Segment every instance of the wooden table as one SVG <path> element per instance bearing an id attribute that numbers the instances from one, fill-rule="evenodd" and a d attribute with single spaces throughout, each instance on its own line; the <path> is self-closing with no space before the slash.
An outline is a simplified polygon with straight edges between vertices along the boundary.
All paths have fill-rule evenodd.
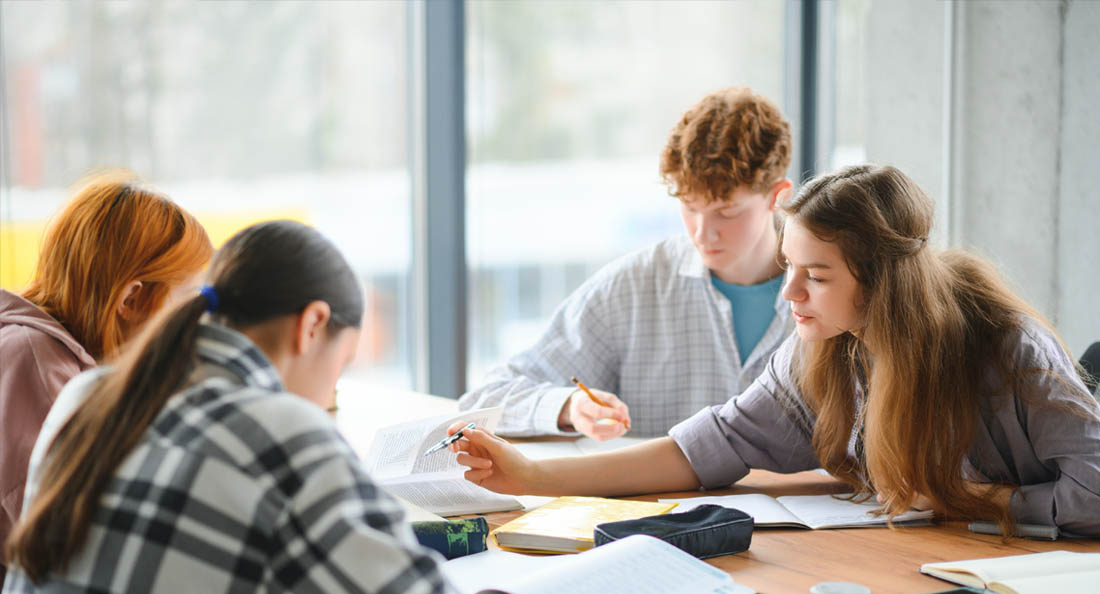
<path id="1" fill-rule="evenodd" d="M 968 531 L 966 522 L 948 521 L 931 526 L 913 527 L 818 530 L 763 528 L 754 532 L 750 548 L 747 552 L 706 560 L 712 565 L 728 572 L 737 582 L 751 587 L 762 593 L 808 592 L 810 587 L 822 581 L 848 581 L 868 586 L 874 593 L 901 592 L 933 592 L 949 589 L 952 584 L 918 573 L 921 563 L 1014 555 L 1062 549 L 1083 552 L 1100 552 L 1100 540 L 1059 540 L 1053 542 L 1014 538 L 1004 541 L 998 536 L 974 534 Z M 754 469 L 733 488 L 707 491 L 707 495 L 763 493 L 773 496 L 844 493 L 847 489 L 840 481 L 815 472 L 782 475 Z M 489 524 L 494 528 L 517 516 L 522 512 L 486 514 Z M 632 497 L 641 500 L 655 500 L 661 497 L 690 497 L 700 492 L 688 492 Z"/>
<path id="2" fill-rule="evenodd" d="M 918 573 L 921 563 L 1014 555 L 1062 549 L 1083 552 L 1100 552 L 1100 540 L 1059 540 L 1053 542 L 1014 538 L 1003 542 L 1002 537 L 969 533 L 965 522 L 949 521 L 923 527 L 812 530 L 767 528 L 754 531 L 750 551 L 707 560 L 711 564 L 730 573 L 736 581 L 764 593 L 792 592 L 805 593 L 815 584 L 824 581 L 846 581 L 865 585 L 875 593 L 898 592 L 932 592 L 949 589 L 952 584 Z M 412 392 L 381 389 L 343 381 L 340 388 L 340 409 L 337 422 L 358 452 L 365 453 L 378 427 L 457 410 L 454 400 Z M 843 493 L 846 487 L 834 479 L 815 472 L 784 475 L 755 470 L 731 489 L 706 491 L 708 495 L 763 493 L 774 496 Z M 485 515 L 490 525 L 495 528 L 523 512 L 503 512 Z M 702 493 L 688 492 L 632 497 L 641 500 L 655 500 L 660 497 L 686 497 Z"/>

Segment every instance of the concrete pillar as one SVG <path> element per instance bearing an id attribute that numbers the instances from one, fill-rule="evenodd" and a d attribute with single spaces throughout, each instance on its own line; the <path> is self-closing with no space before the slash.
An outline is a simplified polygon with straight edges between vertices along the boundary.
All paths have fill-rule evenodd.
<path id="1" fill-rule="evenodd" d="M 995 262 L 1022 297 L 1051 319 L 1076 358 L 1092 342 L 1100 339 L 1100 114 L 1100 35 L 1100 3 L 1085 0 L 1008 2 L 994 0 L 950 3 L 873 2 L 868 16 L 867 69 L 867 155 L 872 162 L 896 165 L 911 175 L 937 201 L 937 243 L 967 247 Z"/>
<path id="2" fill-rule="evenodd" d="M 944 200 L 944 78 L 945 8 L 938 2 L 872 2 L 868 11 L 866 69 L 864 79 L 867 83 L 866 148 L 869 161 L 884 165 L 894 165 L 911 177 L 937 202 L 936 243 L 945 244 L 947 206 Z"/>
<path id="3" fill-rule="evenodd" d="M 965 2 L 963 63 L 965 71 L 958 124 L 961 130 L 961 159 L 955 172 L 959 218 L 958 240 L 996 262 L 1022 296 L 1051 319 L 1057 319 L 1056 303 L 1057 255 L 1056 244 L 1059 192 L 1058 166 L 1062 69 L 1061 64 L 1061 5 L 1053 2 Z"/>
<path id="4" fill-rule="evenodd" d="M 1077 0 L 1068 4 L 1064 22 L 1064 35 L 1060 158 L 1057 263 L 1057 325 L 1075 357 L 1079 357 L 1091 342 L 1100 341 L 1100 112 L 1100 34 L 1100 2 Z"/>

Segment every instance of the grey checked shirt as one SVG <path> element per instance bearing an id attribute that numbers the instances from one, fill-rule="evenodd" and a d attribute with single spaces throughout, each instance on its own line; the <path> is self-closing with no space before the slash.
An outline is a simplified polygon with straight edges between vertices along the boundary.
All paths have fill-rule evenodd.
<path id="1" fill-rule="evenodd" d="M 574 389 L 569 378 L 575 375 L 590 387 L 614 393 L 629 406 L 633 437 L 663 436 L 673 425 L 709 405 L 719 404 L 748 387 L 764 369 L 772 353 L 792 330 L 789 306 L 778 297 L 766 332 L 742 365 L 734 338 L 730 302 L 713 287 L 709 273 L 689 238 L 683 235 L 613 261 L 578 288 L 555 312 L 547 330 L 535 345 L 489 373 L 484 384 L 459 398 L 459 409 L 505 406 L 497 433 L 510 436 L 567 434 L 557 428 L 558 413 Z"/>
<path id="2" fill-rule="evenodd" d="M 324 411 L 302 398 L 284 392 L 278 375 L 265 356 L 242 335 L 221 326 L 205 325 L 200 328 L 199 363 L 191 387 L 172 397 L 108 484 L 82 548 L 65 569 L 53 573 L 37 587 L 16 566 L 10 567 L 3 593 L 133 593 L 174 592 L 230 593 L 277 592 L 431 593 L 445 591 L 435 553 L 419 547 L 399 505 L 377 488 Z M 84 399 L 102 370 L 79 375 L 62 391 L 48 417 L 32 454 L 24 511 L 33 503 L 44 453 L 63 422 Z"/>

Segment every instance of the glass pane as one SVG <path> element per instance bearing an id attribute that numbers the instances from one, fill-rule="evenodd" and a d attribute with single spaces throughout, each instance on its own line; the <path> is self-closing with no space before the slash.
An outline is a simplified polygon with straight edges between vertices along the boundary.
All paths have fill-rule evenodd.
<path id="1" fill-rule="evenodd" d="M 835 11 L 835 31 L 823 32 L 822 37 L 828 40 L 831 35 L 835 49 L 835 59 L 831 65 L 834 78 L 829 86 L 833 94 L 832 101 L 835 111 L 831 114 L 821 114 L 822 118 L 834 118 L 835 126 L 833 131 L 832 146 L 826 146 L 827 155 L 823 161 L 828 167 L 822 171 L 832 170 L 848 165 L 861 164 L 867 161 L 865 124 L 867 109 L 866 101 L 867 93 L 863 78 L 865 69 L 867 13 L 869 9 L 870 0 L 838 0 L 830 8 Z M 828 66 L 823 73 L 826 77 L 830 74 Z"/>
<path id="2" fill-rule="evenodd" d="M 204 221 L 216 245 L 247 224 L 267 218 L 290 217 L 315 225 L 337 243 L 362 277 L 368 298 L 368 316 L 354 374 L 398 386 L 411 386 L 407 301 L 411 238 L 409 171 L 407 167 L 406 4 L 395 2 L 116 2 L 4 3 L 2 8 L 7 162 L 10 183 L 4 194 L 2 287 L 16 289 L 28 282 L 44 222 L 66 198 L 67 188 L 94 167 L 123 166 L 134 170 Z"/>
<path id="3" fill-rule="evenodd" d="M 642 1 L 592 2 L 471 1 L 467 2 L 467 122 L 470 147 L 467 186 L 467 237 L 471 279 L 469 383 L 475 386 L 490 366 L 529 346 L 538 337 L 556 306 L 594 271 L 614 258 L 683 231 L 678 206 L 661 182 L 657 167 L 666 137 L 683 112 L 712 90 L 735 85 L 749 86 L 783 105 L 785 3 L 768 0 L 729 2 Z"/>

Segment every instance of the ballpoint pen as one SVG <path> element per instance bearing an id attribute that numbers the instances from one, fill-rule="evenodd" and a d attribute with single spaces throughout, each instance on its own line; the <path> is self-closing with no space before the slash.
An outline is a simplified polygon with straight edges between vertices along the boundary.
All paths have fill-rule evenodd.
<path id="1" fill-rule="evenodd" d="M 467 430 L 471 430 L 476 427 L 476 423 L 470 421 L 469 423 L 451 435 L 445 438 L 427 450 L 424 454 L 425 457 L 434 452 L 442 449 L 453 443 L 462 437 L 463 437 L 463 431 Z"/>

